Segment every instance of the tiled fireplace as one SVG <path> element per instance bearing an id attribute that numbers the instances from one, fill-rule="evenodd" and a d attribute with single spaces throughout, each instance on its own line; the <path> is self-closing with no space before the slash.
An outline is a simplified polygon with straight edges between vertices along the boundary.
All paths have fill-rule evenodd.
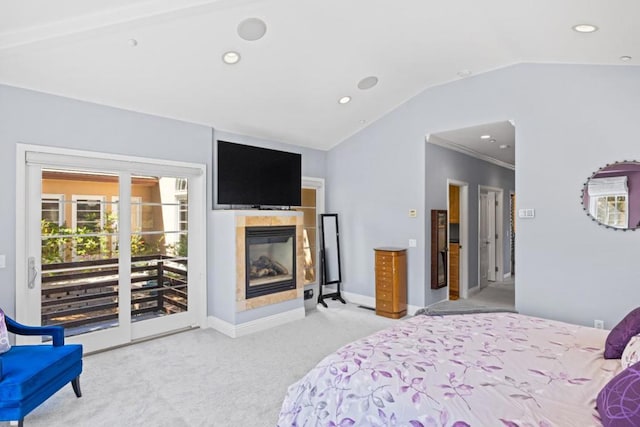
<path id="1" fill-rule="evenodd" d="M 294 211 L 242 210 L 221 210 L 212 211 L 212 224 L 213 244 L 209 249 L 209 259 L 208 302 L 209 306 L 208 321 L 210 326 L 231 337 L 236 337 L 273 327 L 306 317 L 303 295 L 304 278 L 303 213 Z"/>
<path id="2" fill-rule="evenodd" d="M 302 232 L 302 216 L 288 216 L 274 215 L 236 216 L 236 311 L 243 311 L 302 297 L 304 278 Z"/>
<path id="3" fill-rule="evenodd" d="M 296 226 L 261 226 L 259 227 L 245 227 L 245 297 L 248 299 L 279 292 L 296 289 Z"/>

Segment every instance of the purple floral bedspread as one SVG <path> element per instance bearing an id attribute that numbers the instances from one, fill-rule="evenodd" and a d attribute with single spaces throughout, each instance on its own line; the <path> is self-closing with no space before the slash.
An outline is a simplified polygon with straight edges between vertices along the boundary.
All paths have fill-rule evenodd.
<path id="1" fill-rule="evenodd" d="M 601 426 L 594 406 L 597 393 L 620 369 L 620 361 L 602 358 L 606 331 L 511 313 L 487 313 L 445 316 L 417 316 L 345 346 L 323 360 L 299 381 L 290 386 L 279 415 L 278 426 L 334 426 L 462 427 L 469 426 L 546 427 Z"/>

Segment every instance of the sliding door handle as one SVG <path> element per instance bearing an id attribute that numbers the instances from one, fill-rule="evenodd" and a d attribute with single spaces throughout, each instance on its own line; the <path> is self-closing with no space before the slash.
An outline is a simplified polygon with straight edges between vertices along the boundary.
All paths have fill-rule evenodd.
<path id="1" fill-rule="evenodd" d="M 36 267 L 36 262 L 35 257 L 29 257 L 28 260 L 28 288 L 32 290 L 35 286 L 36 279 L 38 274 L 38 271 Z"/>

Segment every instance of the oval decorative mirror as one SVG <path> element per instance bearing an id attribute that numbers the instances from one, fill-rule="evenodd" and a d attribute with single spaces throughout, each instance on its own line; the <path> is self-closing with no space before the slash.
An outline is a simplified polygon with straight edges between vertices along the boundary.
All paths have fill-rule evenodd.
<path id="1" fill-rule="evenodd" d="M 611 164 L 601 168 L 590 177 L 584 185 L 581 198 L 585 212 L 595 221 L 608 228 L 612 228 L 616 230 L 634 230 L 640 226 L 640 163 L 635 161 L 624 161 Z"/>

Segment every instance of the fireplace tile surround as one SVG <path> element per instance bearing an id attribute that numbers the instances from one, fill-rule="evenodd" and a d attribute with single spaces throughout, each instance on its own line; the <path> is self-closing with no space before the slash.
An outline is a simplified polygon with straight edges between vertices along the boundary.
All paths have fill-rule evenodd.
<path id="1" fill-rule="evenodd" d="M 231 337 L 235 337 L 259 331 L 305 317 L 304 288 L 303 213 L 295 211 L 241 210 L 221 210 L 212 210 L 212 221 L 210 231 L 213 243 L 209 250 L 209 271 L 208 314 L 209 326 Z M 270 294 L 246 298 L 246 265 L 245 236 L 247 227 L 270 227 L 274 226 L 295 226 L 296 265 L 295 288 Z"/>
<path id="2" fill-rule="evenodd" d="M 242 311 L 301 297 L 303 292 L 304 276 L 304 271 L 303 264 L 304 260 L 302 236 L 302 216 L 287 216 L 262 215 L 258 216 L 236 216 L 236 311 Z M 247 299 L 246 294 L 246 264 L 245 255 L 246 251 L 245 232 L 246 227 L 259 227 L 288 226 L 296 226 L 296 289 L 261 296 Z"/>

